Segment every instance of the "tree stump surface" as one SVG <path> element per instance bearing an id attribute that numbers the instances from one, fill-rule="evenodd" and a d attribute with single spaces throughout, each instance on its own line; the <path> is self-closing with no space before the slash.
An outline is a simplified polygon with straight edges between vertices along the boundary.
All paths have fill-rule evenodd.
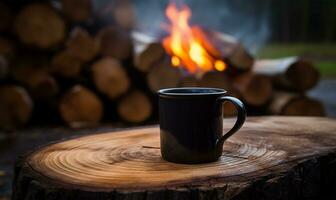
<path id="1" fill-rule="evenodd" d="M 313 117 L 250 117 L 241 130 L 229 139 L 224 145 L 223 154 L 219 161 L 206 164 L 189 165 L 169 163 L 163 160 L 160 155 L 159 132 L 159 127 L 146 127 L 91 135 L 63 141 L 43 147 L 31 153 L 16 163 L 12 200 L 27 199 L 162 199 L 325 199 L 336 199 L 336 119 Z M 224 130 L 229 129 L 234 120 L 224 119 Z"/>

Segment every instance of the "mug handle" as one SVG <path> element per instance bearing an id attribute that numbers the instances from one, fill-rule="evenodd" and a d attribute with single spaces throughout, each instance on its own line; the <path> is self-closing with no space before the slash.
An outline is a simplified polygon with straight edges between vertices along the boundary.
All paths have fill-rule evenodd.
<path id="1" fill-rule="evenodd" d="M 226 140 L 241 128 L 244 123 L 246 119 L 246 110 L 244 104 L 238 99 L 234 97 L 228 96 L 223 96 L 216 99 L 222 104 L 226 101 L 228 101 L 234 104 L 236 108 L 238 113 L 236 121 L 232 129 L 230 130 L 218 139 L 216 143 L 222 146 L 225 140 Z"/>

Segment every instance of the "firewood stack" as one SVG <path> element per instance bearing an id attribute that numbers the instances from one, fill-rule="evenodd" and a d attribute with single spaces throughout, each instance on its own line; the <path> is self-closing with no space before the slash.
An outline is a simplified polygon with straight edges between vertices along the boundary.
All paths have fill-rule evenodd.
<path id="1" fill-rule="evenodd" d="M 73 127 L 91 126 L 103 122 L 121 121 L 133 124 L 140 124 L 156 120 L 157 103 L 156 94 L 157 89 L 169 87 L 192 87 L 196 86 L 225 88 L 229 94 L 242 99 L 248 106 L 249 114 L 312 115 L 324 115 L 323 108 L 320 102 L 305 96 L 304 92 L 315 86 L 319 78 L 318 73 L 311 62 L 298 58 L 288 58 L 276 60 L 266 60 L 254 61 L 254 57 L 233 37 L 212 31 L 205 31 L 206 35 L 200 35 L 204 40 L 204 45 L 210 53 L 227 64 L 227 69 L 222 72 L 212 71 L 196 76 L 172 66 L 170 57 L 163 47 L 160 40 L 132 30 L 135 20 L 131 2 L 119 0 L 97 11 L 93 11 L 93 6 L 91 0 L 62 0 L 46 2 L 26 1 L 16 4 L 9 1 L 0 3 L 0 128 L 10 130 L 27 125 L 56 124 L 64 123 Z M 234 115 L 235 111 L 232 105 L 225 103 L 224 109 L 225 115 Z"/>

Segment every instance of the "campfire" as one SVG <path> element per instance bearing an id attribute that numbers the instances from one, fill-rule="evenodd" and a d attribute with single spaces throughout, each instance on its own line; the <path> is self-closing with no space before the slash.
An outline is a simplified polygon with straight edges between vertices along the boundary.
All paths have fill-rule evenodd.
<path id="1" fill-rule="evenodd" d="M 202 29 L 198 26 L 189 26 L 189 20 L 191 16 L 191 10 L 186 6 L 184 6 L 179 10 L 174 3 L 173 3 L 168 6 L 166 10 L 166 14 L 170 22 L 171 23 L 165 27 L 169 30 L 169 35 L 163 39 L 163 45 L 166 51 L 171 57 L 171 62 L 173 66 L 183 69 L 192 74 L 202 74 L 206 72 L 215 70 L 220 71 L 224 71 L 226 68 L 226 63 L 218 58 L 216 58 L 216 54 L 218 57 L 218 52 L 209 41 Z"/>
<path id="2" fill-rule="evenodd" d="M 242 99 L 248 107 L 248 114 L 315 115 L 324 115 L 321 103 L 304 95 L 304 93 L 316 85 L 319 78 L 318 73 L 311 62 L 297 57 L 274 60 L 257 60 L 237 38 L 209 27 L 204 27 L 196 23 L 191 24 L 192 10 L 185 5 L 179 7 L 171 3 L 165 9 L 167 21 L 162 27 L 163 37 L 154 37 L 142 32 L 137 32 L 131 25 L 141 18 L 135 18 L 132 4 L 123 0 L 99 13 L 93 13 L 93 6 L 90 1 L 83 1 L 79 7 L 64 0 L 57 6 L 51 2 L 44 3 L 26 1 L 18 8 L 13 9 L 8 5 L 0 2 L 0 8 L 5 14 L 2 20 L 13 21 L 13 25 L 5 23 L 1 26 L 0 47 L 0 97 L 0 127 L 4 129 L 14 129 L 28 124 L 52 124 L 65 123 L 70 126 L 87 126 L 96 125 L 100 122 L 122 121 L 132 124 L 157 122 L 156 91 L 162 88 L 199 86 L 224 88 L 232 95 Z M 234 110 L 229 103 L 224 105 L 225 115 L 234 115 Z"/>

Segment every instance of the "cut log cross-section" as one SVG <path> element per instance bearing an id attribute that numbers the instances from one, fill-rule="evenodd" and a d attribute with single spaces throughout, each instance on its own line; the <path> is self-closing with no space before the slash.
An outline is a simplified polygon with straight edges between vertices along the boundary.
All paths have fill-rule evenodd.
<path id="1" fill-rule="evenodd" d="M 133 32 L 132 35 L 133 42 L 134 48 L 133 56 L 134 58 L 134 67 L 143 72 L 147 72 L 156 63 L 164 59 L 165 53 L 165 51 L 161 43 L 153 38 L 141 33 L 137 32 Z"/>
<path id="2" fill-rule="evenodd" d="M 250 105 L 255 106 L 261 106 L 267 102 L 271 97 L 272 93 L 272 85 L 271 81 L 268 77 L 261 75 L 250 73 L 245 73 L 240 75 L 239 75 L 234 79 L 233 84 L 235 88 L 239 91 L 240 95 L 245 102 Z"/>
<path id="3" fill-rule="evenodd" d="M 103 115 L 103 105 L 100 99 L 90 90 L 80 85 L 75 85 L 64 94 L 61 99 L 59 103 L 59 111 L 62 118 L 67 124 L 73 127 L 77 127 L 88 126 L 94 125 L 100 121 Z"/>
<path id="4" fill-rule="evenodd" d="M 268 106 L 268 111 L 270 114 L 283 115 L 287 115 L 308 116 L 324 116 L 325 114 L 323 105 L 318 101 L 314 99 L 298 94 L 286 92 L 275 92 L 272 97 L 272 99 L 269 105 Z"/>
<path id="5" fill-rule="evenodd" d="M 160 89 L 172 87 L 177 87 L 180 81 L 181 72 L 175 67 L 172 66 L 168 60 L 163 60 L 163 61 L 154 66 L 148 73 L 147 76 L 147 83 L 152 92 L 156 92 Z"/>
<path id="6" fill-rule="evenodd" d="M 65 77 L 73 77 L 78 76 L 81 70 L 82 64 L 82 62 L 77 58 L 73 56 L 70 52 L 66 51 L 61 51 L 53 57 L 51 64 L 51 71 L 56 74 Z"/>
<path id="7" fill-rule="evenodd" d="M 31 116 L 33 108 L 33 103 L 31 98 L 25 89 L 19 86 L 5 85 L 0 87 L 0 128 L 9 130 L 17 128 L 27 123 Z"/>
<path id="8" fill-rule="evenodd" d="M 16 67 L 12 69 L 12 74 L 14 79 L 22 84 L 28 88 L 34 98 L 42 99 L 46 99 L 55 96 L 59 91 L 59 87 L 56 81 L 48 72 L 48 68 L 47 63 L 44 62 L 42 58 L 37 59 L 29 60 L 24 59 L 20 60 Z"/>
<path id="9" fill-rule="evenodd" d="M 109 12 L 110 16 L 112 14 L 113 17 L 116 23 L 120 26 L 127 30 L 133 29 L 136 23 L 136 17 L 134 5 L 130 0 L 115 0 L 117 1 L 113 1 L 113 3 L 111 6 L 111 10 L 107 9 L 106 12 Z"/>
<path id="10" fill-rule="evenodd" d="M 286 89 L 296 91 L 305 91 L 310 89 L 316 85 L 319 79 L 319 75 L 318 71 L 310 61 L 296 57 L 291 57 L 287 58 L 269 60 L 268 59 L 262 60 L 258 60 L 255 64 L 253 68 L 253 73 L 265 75 L 272 77 L 275 86 L 281 89 Z"/>
<path id="11" fill-rule="evenodd" d="M 66 43 L 67 51 L 72 55 L 82 61 L 85 62 L 92 60 L 97 54 L 99 50 L 99 45 L 97 39 L 91 37 L 89 33 L 84 29 L 78 27 L 71 31 L 70 36 Z"/>
<path id="12" fill-rule="evenodd" d="M 125 93 L 128 89 L 130 85 L 130 81 L 128 76 L 125 70 L 119 61 L 115 59 L 106 57 L 99 60 L 95 62 L 92 66 L 93 81 L 97 88 L 100 92 L 106 95 L 111 99 L 114 99 Z"/>
<path id="13" fill-rule="evenodd" d="M 99 31 L 96 38 L 99 43 L 101 55 L 108 56 L 118 59 L 122 59 L 120 60 L 126 59 L 130 57 L 132 53 L 132 42 L 131 38 L 128 33 L 120 28 L 116 27 L 107 27 Z"/>
<path id="14" fill-rule="evenodd" d="M 128 122 L 137 123 L 144 122 L 152 113 L 152 105 L 150 100 L 143 92 L 135 90 L 136 91 L 131 91 L 131 92 L 121 99 L 117 107 L 118 112 L 121 118 L 126 121 Z"/>
<path id="15" fill-rule="evenodd" d="M 219 161 L 207 164 L 187 165 L 170 163 L 163 160 L 160 155 L 159 127 L 134 129 L 88 136 L 61 142 L 47 146 L 30 154 L 16 166 L 14 183 L 13 200 L 62 199 L 66 200 L 89 199 L 217 199 L 263 199 L 267 200 L 276 199 L 336 199 L 336 176 L 335 172 L 336 146 L 336 121 L 332 119 L 315 117 L 263 117 L 259 118 L 250 118 L 242 129 L 225 143 L 222 156 Z M 229 129 L 233 120 L 226 120 L 225 125 L 225 130 Z"/>
<path id="16" fill-rule="evenodd" d="M 91 0 L 63 0 L 61 1 L 62 7 L 62 9 L 64 13 L 71 21 L 78 22 L 82 22 L 87 20 L 91 17 L 93 9 L 93 4 Z"/>
<path id="17" fill-rule="evenodd" d="M 15 33 L 17 34 L 19 38 L 24 44 L 36 46 L 40 48 L 49 48 L 60 43 L 64 39 L 65 33 L 65 24 L 61 17 L 57 14 L 55 10 L 49 6 L 44 4 L 32 4 L 23 8 L 15 19 L 14 24 Z"/>

